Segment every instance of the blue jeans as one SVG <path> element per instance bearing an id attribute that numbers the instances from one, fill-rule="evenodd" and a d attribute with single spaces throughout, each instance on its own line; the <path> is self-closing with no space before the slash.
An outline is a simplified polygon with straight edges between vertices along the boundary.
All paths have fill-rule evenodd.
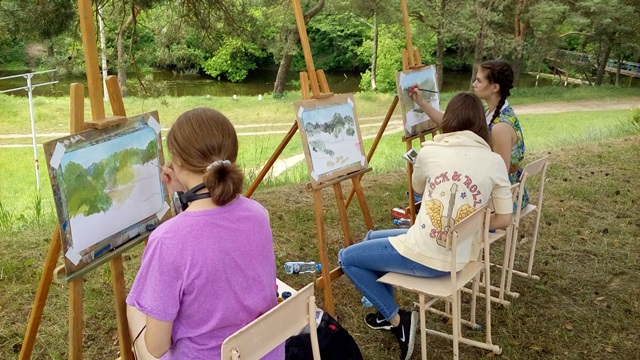
<path id="1" fill-rule="evenodd" d="M 388 321 L 398 313 L 399 308 L 395 301 L 392 286 L 376 281 L 387 272 L 393 272 L 422 277 L 440 277 L 449 273 L 433 269 L 413 261 L 399 254 L 391 244 L 388 238 L 371 238 L 366 241 L 360 242 L 339 251 L 338 260 L 344 272 L 356 287 L 378 310 Z M 407 229 L 393 229 L 390 231 L 403 230 Z"/>
<path id="2" fill-rule="evenodd" d="M 374 239 L 378 239 L 394 237 L 407 233 L 408 228 L 394 228 L 396 229 L 373 230 L 369 230 L 362 241 L 366 241 Z"/>

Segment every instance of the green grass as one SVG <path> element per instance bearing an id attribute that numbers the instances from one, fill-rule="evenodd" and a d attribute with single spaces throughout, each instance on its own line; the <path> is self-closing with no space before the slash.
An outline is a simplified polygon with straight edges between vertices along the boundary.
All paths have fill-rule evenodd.
<path id="1" fill-rule="evenodd" d="M 124 103 L 129 115 L 138 114 L 158 109 L 162 126 L 168 128 L 179 115 L 187 110 L 203 106 L 215 108 L 225 114 L 235 125 L 256 124 L 290 124 L 296 119 L 292 103 L 301 99 L 299 92 L 289 92 L 281 99 L 266 97 L 260 102 L 257 97 L 241 96 L 236 101 L 230 98 L 214 97 L 208 99 L 203 96 L 199 97 L 125 98 Z M 514 89 L 510 101 L 516 105 L 523 105 L 546 102 L 593 100 L 603 100 L 638 96 L 637 89 L 617 88 L 609 86 L 599 87 L 577 87 L 573 88 L 555 87 L 528 88 Z M 35 97 L 33 101 L 35 122 L 37 133 L 64 133 L 69 131 L 69 97 Z M 0 94 L 0 134 L 27 134 L 31 132 L 28 98 Z M 384 116 L 393 98 L 393 94 L 376 94 L 370 93 L 356 93 L 355 98 L 359 119 L 374 116 Z M 441 98 L 443 109 L 454 93 L 442 93 Z M 91 119 L 89 98 L 84 103 L 85 119 Z M 111 112 L 109 104 L 105 103 L 105 109 L 108 116 Z"/>
<path id="2" fill-rule="evenodd" d="M 543 212 L 534 272 L 543 278 L 537 281 L 515 277 L 513 287 L 522 295 L 508 307 L 493 307 L 493 341 L 502 346 L 504 359 L 636 359 L 640 326 L 640 265 L 638 261 L 640 226 L 637 215 L 640 210 L 640 189 L 635 181 L 640 175 L 640 168 L 628 159 L 640 159 L 640 135 L 633 135 L 528 153 L 526 162 L 548 154 L 552 161 L 547 175 Z M 0 230 L 0 304 L 4 313 L 0 323 L 0 359 L 11 359 L 17 357 L 53 228 L 52 221 L 40 226 L 30 226 L 18 231 Z M 318 260 L 312 195 L 304 191 L 302 183 L 263 188 L 254 195 L 271 213 L 279 278 L 297 289 L 315 279 L 313 275 L 285 275 L 282 269 L 283 262 L 294 260 Z M 114 338 L 116 328 L 108 266 L 102 266 L 89 274 L 84 283 L 84 357 L 92 359 L 115 358 L 118 350 Z M 360 305 L 360 295 L 344 275 L 332 283 L 338 320 L 354 337 L 367 360 L 383 360 L 397 358 L 397 343 L 388 332 L 370 330 L 361 320 L 368 310 Z M 66 286 L 52 285 L 34 349 L 34 359 L 63 359 L 67 357 L 67 319 L 68 295 Z M 389 208 L 406 205 L 406 176 L 400 168 L 383 174 L 367 174 L 363 181 L 364 190 L 374 223 L 379 228 L 391 227 Z M 330 261 L 335 267 L 337 251 L 344 243 L 331 190 L 324 190 L 325 220 Z M 451 341 L 428 336 L 429 359 L 451 359 Z M 126 283 L 129 287 L 140 262 L 141 245 L 124 255 Z M 348 208 L 353 239 L 360 239 L 366 231 L 357 205 Z M 467 359 L 491 357 L 483 351 L 461 344 L 461 357 Z M 410 307 L 415 299 L 414 294 L 399 292 L 399 301 L 403 307 Z M 520 234 L 529 238 L 532 230 L 531 219 L 524 218 Z M 429 314 L 427 324 L 444 329 L 449 327 L 438 318 Z M 516 265 L 521 268 L 525 263 L 524 252 L 519 250 Z M 468 337 L 480 339 L 484 334 L 462 329 Z M 491 256 L 499 259 L 502 248 L 498 245 Z M 318 304 L 323 307 L 323 292 L 317 289 Z M 413 359 L 419 359 L 419 341 Z"/>
<path id="3" fill-rule="evenodd" d="M 621 110 L 520 116 L 527 146 L 527 162 L 549 153 L 551 157 L 535 269 L 543 278 L 538 282 L 515 278 L 513 287 L 523 295 L 506 308 L 495 307 L 493 311 L 494 342 L 504 347 L 504 359 L 566 359 L 635 358 L 640 337 L 640 291 L 634 284 L 640 283 L 639 238 L 640 189 L 637 185 L 640 169 L 634 160 L 640 158 L 639 113 Z M 32 148 L 0 148 L 0 304 L 3 314 L 0 324 L 0 360 L 17 357 L 56 219 L 44 154 L 39 146 L 41 193 L 36 193 Z M 254 195 L 271 213 L 278 277 L 298 289 L 314 279 L 312 275 L 285 275 L 281 269 L 284 262 L 294 260 L 319 260 L 312 197 L 304 188 L 308 175 L 304 160 L 277 178 L 266 180 Z M 406 205 L 406 186 L 405 161 L 399 156 L 406 150 L 400 132 L 384 136 L 371 162 L 374 171 L 365 176 L 362 184 L 376 228 L 392 227 L 389 208 Z M 89 274 L 84 284 L 84 357 L 94 359 L 116 358 L 115 318 L 108 267 L 102 266 Z M 332 283 L 338 319 L 353 335 L 368 360 L 397 358 L 397 344 L 387 332 L 373 331 L 364 326 L 361 319 L 368 310 L 360 306 L 360 295 L 345 276 Z M 67 329 L 68 295 L 66 286 L 53 285 L 48 297 L 34 352 L 33 359 L 62 359 L 67 357 Z M 251 170 L 263 165 L 283 138 L 284 134 L 240 136 L 241 149 L 240 160 L 252 180 Z M 344 244 L 333 193 L 324 190 L 325 220 L 330 261 L 336 266 L 336 253 Z M 365 102 L 379 103 L 375 110 L 358 108 L 360 117 L 383 116 L 392 100 L 362 93 Z M 450 341 L 428 337 L 429 358 L 446 359 L 451 357 Z M 130 286 L 140 262 L 141 246 L 124 255 L 126 284 Z M 357 203 L 348 210 L 353 239 L 360 239 L 366 231 Z M 51 107 L 49 123 L 60 121 L 68 128 L 68 111 L 60 100 Z M 287 131 L 294 120 L 290 97 L 282 109 L 284 125 L 266 129 Z M 296 135 L 284 151 L 281 159 L 301 152 L 300 137 Z M 485 352 L 461 345 L 462 358 L 485 358 Z M 266 99 L 264 104 L 275 103 L 274 108 L 254 110 L 266 125 L 269 111 L 276 109 L 279 101 Z M 9 97 L 0 97 L 2 109 L 0 126 L 5 126 L 6 114 L 13 110 L 3 107 L 3 101 L 18 101 Z M 409 293 L 400 293 L 402 307 L 410 307 L 414 299 Z M 181 99 L 185 109 L 203 99 Z M 525 220 L 521 232 L 526 236 L 531 230 L 530 220 Z M 439 318 L 430 317 L 427 322 L 446 328 Z M 323 291 L 317 290 L 318 305 L 323 306 Z M 362 131 L 369 135 L 375 134 L 377 126 Z M 516 259 L 520 266 L 525 260 L 522 254 Z M 252 112 L 247 107 L 233 114 Z M 366 151 L 372 145 L 370 139 L 365 141 Z M 228 99 L 230 112 L 235 103 Z M 420 358 L 417 349 L 412 359 Z M 159 107 L 162 121 L 165 112 Z M 183 109 L 172 109 L 176 115 Z M 375 119 L 362 123 L 377 123 Z M 345 183 L 345 195 L 350 186 Z"/>

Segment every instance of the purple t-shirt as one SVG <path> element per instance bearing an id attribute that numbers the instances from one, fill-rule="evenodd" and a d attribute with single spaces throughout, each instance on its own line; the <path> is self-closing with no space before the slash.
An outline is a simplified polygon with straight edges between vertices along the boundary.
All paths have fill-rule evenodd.
<path id="1" fill-rule="evenodd" d="M 144 251 L 140 268 L 127 299 L 127 304 L 135 307 L 145 314 L 156 319 L 173 323 L 171 348 L 161 359 L 220 359 L 220 346 L 226 338 L 276 305 L 276 269 L 271 230 L 268 213 L 258 202 L 241 196 L 236 200 L 223 207 L 207 210 L 181 213 L 159 226 L 151 235 Z M 284 345 L 269 353 L 264 359 L 284 359 Z"/>

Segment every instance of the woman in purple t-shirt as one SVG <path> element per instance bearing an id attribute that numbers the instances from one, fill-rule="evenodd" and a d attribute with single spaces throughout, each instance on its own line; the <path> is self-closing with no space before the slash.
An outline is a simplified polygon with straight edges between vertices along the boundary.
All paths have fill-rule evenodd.
<path id="1" fill-rule="evenodd" d="M 234 127 L 224 115 L 212 109 L 198 108 L 184 113 L 176 121 L 167 135 L 167 144 L 172 160 L 163 168 L 162 179 L 170 191 L 183 191 L 181 201 L 186 209 L 154 230 L 144 251 L 140 268 L 127 299 L 130 322 L 139 321 L 147 326 L 144 330 L 132 330 L 132 336 L 137 339 L 134 344 L 139 357 L 147 350 L 154 357 L 165 359 L 220 359 L 220 346 L 227 337 L 276 305 L 276 269 L 271 230 L 267 211 L 257 202 L 242 196 L 243 173 L 235 163 L 239 146 Z M 284 348 L 280 346 L 264 359 L 284 359 Z"/>

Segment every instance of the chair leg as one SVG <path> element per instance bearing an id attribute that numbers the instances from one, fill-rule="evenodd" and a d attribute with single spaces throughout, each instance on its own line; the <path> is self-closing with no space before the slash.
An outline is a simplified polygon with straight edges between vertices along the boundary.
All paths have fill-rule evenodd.
<path id="1" fill-rule="evenodd" d="M 455 360 L 459 359 L 459 340 L 461 331 L 460 318 L 460 301 L 459 299 L 460 295 L 460 291 L 455 291 L 452 296 L 452 307 L 453 319 L 452 317 L 453 327 L 452 335 L 453 337 L 453 359 Z"/>
<path id="2" fill-rule="evenodd" d="M 505 292 L 507 271 L 510 259 L 510 255 L 511 245 L 512 238 L 511 237 L 513 233 L 513 226 L 509 226 L 506 231 L 505 237 L 505 241 L 503 261 L 501 272 L 501 275 L 499 291 L 499 295 L 498 297 L 501 302 L 504 301 L 504 296 Z"/>
<path id="3" fill-rule="evenodd" d="M 422 360 L 427 360 L 426 349 L 426 322 L 425 301 L 425 297 L 423 294 L 419 294 L 419 301 L 420 303 L 419 310 L 421 333 L 421 352 Z"/>
<path id="4" fill-rule="evenodd" d="M 491 325 L 491 291 L 490 287 L 485 287 L 485 325 L 486 343 L 492 346 Z M 489 262 L 485 262 L 485 269 L 486 275 L 485 279 L 490 282 L 490 266 Z"/>
<path id="5" fill-rule="evenodd" d="M 477 326 L 476 319 L 476 309 L 478 293 L 479 290 L 480 274 L 476 274 L 476 275 L 473 281 L 472 288 L 472 296 L 470 313 L 470 317 L 469 319 L 470 323 L 474 324 L 474 328 L 475 327 Z M 485 282 L 485 288 L 487 288 L 487 284 Z M 486 277 L 483 278 L 486 280 Z"/>
<path id="6" fill-rule="evenodd" d="M 512 231 L 511 242 L 511 246 L 509 258 L 509 265 L 507 271 L 507 277 L 506 292 L 509 293 L 511 292 L 511 288 L 514 266 L 516 249 L 517 245 L 518 227 L 514 227 Z"/>
<path id="7" fill-rule="evenodd" d="M 539 204 L 536 210 L 537 210 L 536 222 L 535 224 L 532 242 L 531 246 L 531 250 L 529 259 L 528 268 L 527 274 L 531 277 L 532 277 L 532 270 L 534 259 L 536 248 L 537 239 L 538 235 L 539 225 L 541 214 L 541 204 Z"/>

